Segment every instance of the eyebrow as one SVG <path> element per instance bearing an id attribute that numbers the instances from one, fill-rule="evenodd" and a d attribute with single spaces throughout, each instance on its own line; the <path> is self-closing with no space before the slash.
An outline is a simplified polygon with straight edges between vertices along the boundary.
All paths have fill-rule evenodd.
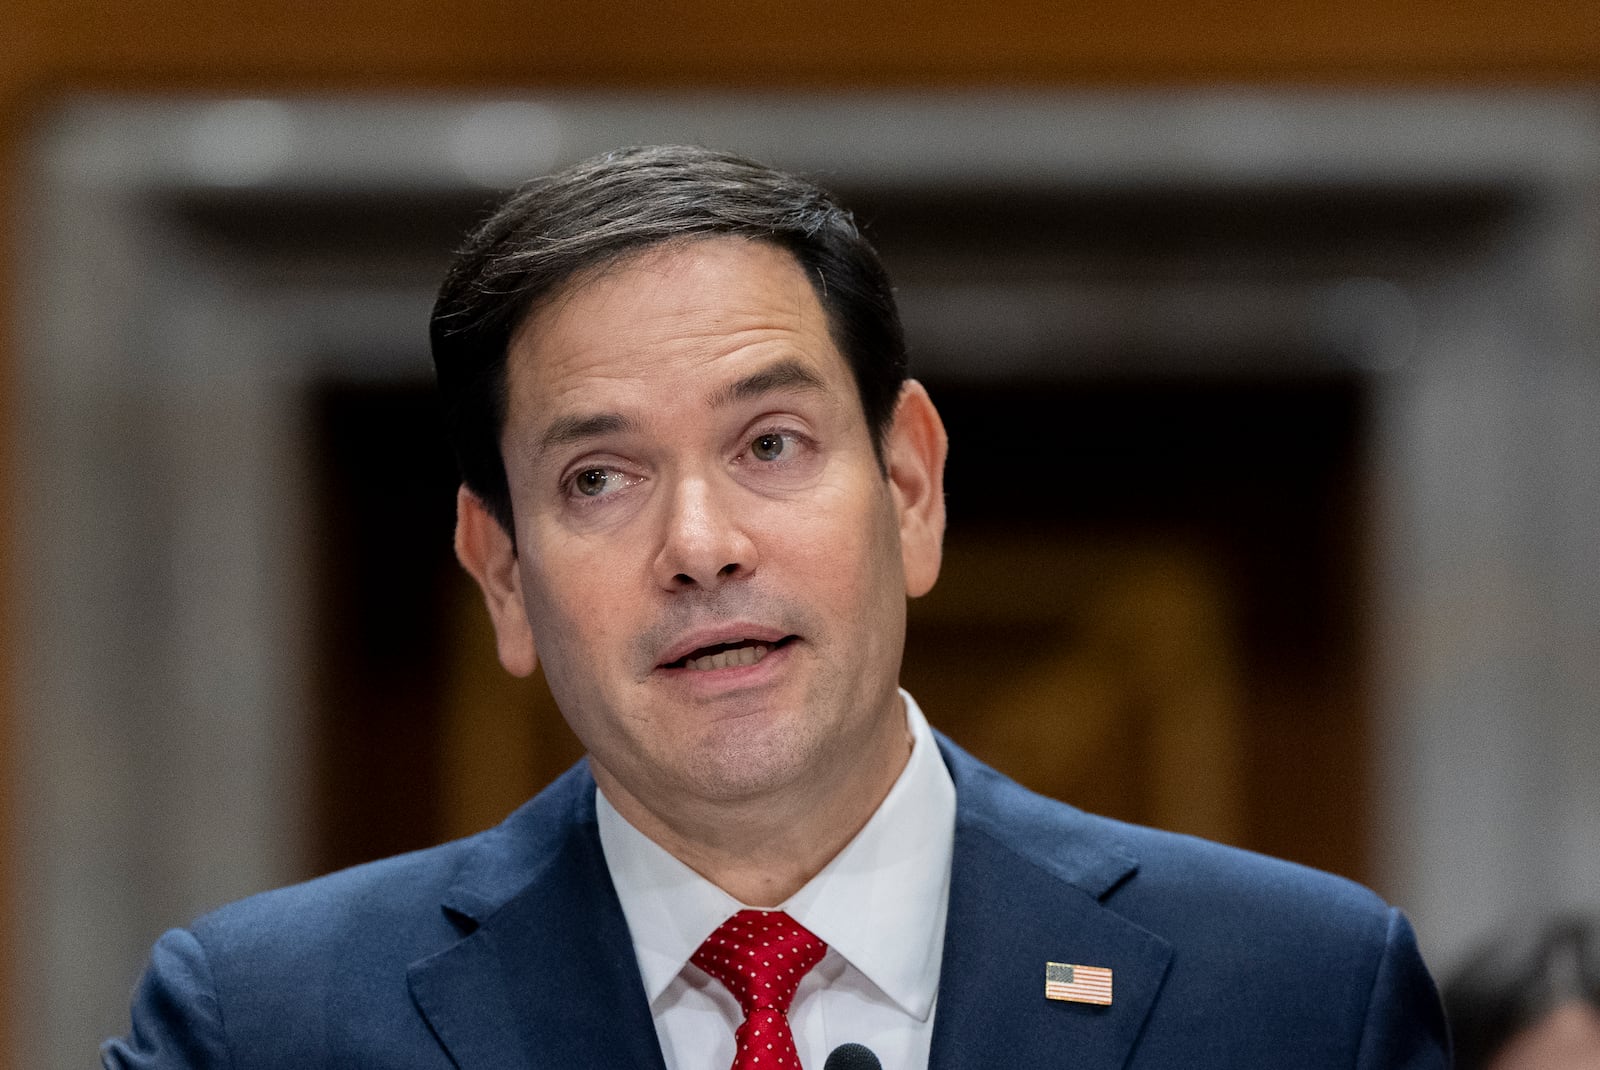
<path id="1" fill-rule="evenodd" d="M 637 427 L 636 421 L 627 416 L 612 411 L 592 414 L 562 416 L 553 421 L 540 438 L 538 448 L 541 453 L 560 446 L 564 446 L 596 437 L 634 431 Z"/>
<path id="2" fill-rule="evenodd" d="M 791 359 L 781 361 L 718 389 L 709 396 L 708 403 L 714 409 L 786 389 L 823 390 L 824 385 L 820 377 L 800 362 Z M 568 415 L 556 418 L 540 437 L 537 448 L 540 453 L 597 437 L 633 432 L 639 428 L 637 420 L 616 411 Z"/>
<path id="3" fill-rule="evenodd" d="M 797 360 L 787 359 L 740 379 L 713 392 L 708 398 L 709 405 L 716 409 L 736 402 L 748 400 L 781 390 L 796 388 L 811 391 L 824 389 L 824 384 L 818 375 Z"/>

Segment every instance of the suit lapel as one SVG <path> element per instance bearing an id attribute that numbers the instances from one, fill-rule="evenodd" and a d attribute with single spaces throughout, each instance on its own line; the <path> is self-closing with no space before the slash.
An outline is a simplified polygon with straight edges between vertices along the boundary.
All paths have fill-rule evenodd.
<path id="1" fill-rule="evenodd" d="M 957 788 L 958 815 L 946 935 L 932 1045 L 931 1070 L 985 1067 L 1070 1065 L 1080 1070 L 1115 1070 L 1125 1065 L 1162 982 L 1172 950 L 1166 942 L 1107 908 L 1100 899 L 1135 870 L 1138 863 L 1073 811 L 1038 798 L 998 776 L 941 738 L 940 742 Z M 1113 972 L 1113 1003 L 1107 1007 L 1050 1000 L 1044 996 L 1045 964 L 1053 962 L 1111 968 Z"/>
<path id="2" fill-rule="evenodd" d="M 1166 942 L 1108 909 L 1100 900 L 1136 869 L 1136 862 L 1078 813 L 1027 793 L 939 737 L 939 743 L 956 785 L 958 810 L 953 869 L 930 1070 L 1069 1064 L 1080 1070 L 1117 1070 L 1125 1065 L 1162 982 L 1172 950 Z M 665 1070 L 624 917 L 605 865 L 595 820 L 593 781 L 580 765 L 481 840 L 443 906 L 464 937 L 409 970 L 413 999 L 460 1070 L 520 1070 L 605 1064 Z M 1108 967 L 1114 971 L 1114 999 L 1110 1008 L 1052 1001 L 1043 997 L 1046 961 Z"/>
<path id="3" fill-rule="evenodd" d="M 662 1059 L 627 927 L 604 861 L 594 815 L 594 789 L 585 769 L 572 771 L 499 828 L 465 869 L 444 907 L 467 933 L 459 943 L 413 965 L 409 978 L 416 1003 L 460 1070 L 537 1070 L 544 1067 L 619 1065 L 662 1070 Z"/>

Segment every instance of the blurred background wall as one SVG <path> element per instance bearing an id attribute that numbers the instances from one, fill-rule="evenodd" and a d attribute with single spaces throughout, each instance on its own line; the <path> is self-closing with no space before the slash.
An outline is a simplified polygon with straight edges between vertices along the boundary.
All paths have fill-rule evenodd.
<path id="1" fill-rule="evenodd" d="M 899 279 L 916 363 L 952 425 L 950 568 L 936 593 L 916 606 L 905 678 L 937 725 L 1030 784 L 1091 808 L 1222 838 L 1373 882 L 1412 913 L 1436 964 L 1505 914 L 1582 899 L 1600 880 L 1600 322 L 1600 18 L 1589 3 L 1280 5 L 819 5 L 751 11 L 719 0 L 655 5 L 79 5 L 13 0 L 0 43 L 0 203 L 4 203 L 0 643 L 0 1049 L 16 1066 L 82 1066 L 98 1034 L 116 1029 L 144 950 L 160 929 L 250 890 L 483 827 L 576 756 L 539 683 L 514 687 L 493 665 L 480 612 L 448 560 L 450 465 L 433 434 L 423 330 L 429 291 L 458 232 L 516 177 L 619 143 L 669 137 L 721 143 L 818 174 L 857 208 Z"/>

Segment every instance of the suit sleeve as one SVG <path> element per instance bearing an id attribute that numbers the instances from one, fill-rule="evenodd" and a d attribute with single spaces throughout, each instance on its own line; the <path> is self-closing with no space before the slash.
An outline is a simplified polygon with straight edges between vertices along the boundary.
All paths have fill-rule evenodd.
<path id="1" fill-rule="evenodd" d="M 174 929 L 166 933 L 153 948 L 150 962 L 133 998 L 131 1031 L 126 1038 L 105 1041 L 100 1051 L 104 1070 L 223 1070 L 233 1065 L 225 1040 L 221 1010 L 211 971 L 202 946 L 190 931 Z"/>
<path id="2" fill-rule="evenodd" d="M 1391 907 L 1385 945 L 1370 994 L 1357 1063 L 1358 1070 L 1448 1070 L 1451 1064 L 1448 1034 L 1439 996 L 1421 957 L 1410 924 L 1400 912 Z"/>

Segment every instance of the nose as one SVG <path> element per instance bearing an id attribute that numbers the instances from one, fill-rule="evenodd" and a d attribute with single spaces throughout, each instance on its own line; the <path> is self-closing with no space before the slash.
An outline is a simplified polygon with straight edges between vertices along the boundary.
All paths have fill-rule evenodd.
<path id="1" fill-rule="evenodd" d="M 666 500 L 666 514 L 655 564 L 656 579 L 666 590 L 713 589 L 725 582 L 754 572 L 757 562 L 755 545 L 747 531 L 732 488 L 715 489 L 705 478 L 681 479 Z"/>

